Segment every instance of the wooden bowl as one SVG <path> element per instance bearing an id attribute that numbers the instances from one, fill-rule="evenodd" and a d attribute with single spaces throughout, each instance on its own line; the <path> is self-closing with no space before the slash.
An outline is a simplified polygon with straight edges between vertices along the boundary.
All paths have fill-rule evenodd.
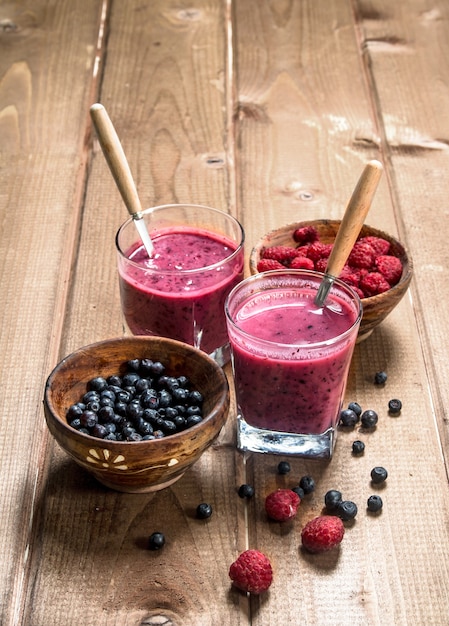
<path id="1" fill-rule="evenodd" d="M 413 267 L 412 261 L 405 248 L 397 239 L 378 229 L 365 225 L 361 228 L 360 237 L 373 236 L 382 238 L 390 242 L 391 246 L 389 254 L 396 256 L 401 260 L 403 267 L 403 273 L 398 283 L 386 292 L 370 297 L 362 299 L 363 314 L 358 337 L 358 342 L 364 340 L 372 333 L 373 329 L 381 323 L 400 301 L 408 289 L 412 277 Z M 290 224 L 272 231 L 263 237 L 253 248 L 250 257 L 250 270 L 252 274 L 257 273 L 257 264 L 264 248 L 281 245 L 296 246 L 292 233 L 298 228 L 306 226 L 314 226 L 318 232 L 319 238 L 323 243 L 333 243 L 341 222 L 337 220 L 312 220 Z"/>
<path id="2" fill-rule="evenodd" d="M 108 340 L 81 348 L 62 360 L 54 369 L 47 379 L 44 396 L 44 409 L 48 428 L 60 446 L 81 466 L 93 475 L 100 483 L 115 490 L 132 493 L 158 491 L 174 483 L 194 464 L 217 437 L 226 421 L 229 407 L 229 389 L 227 379 L 222 370 L 208 355 L 192 347 L 177 341 L 156 337 L 127 337 Z M 204 395 L 203 420 L 198 424 L 178 433 L 159 439 L 134 442 L 109 441 L 78 432 L 66 422 L 66 412 L 69 406 L 79 401 L 86 391 L 86 382 L 97 376 L 107 377 L 122 371 L 124 362 L 137 358 L 146 358 L 162 362 L 166 367 L 166 373 L 173 376 L 185 375 L 191 380 L 193 387 Z"/>

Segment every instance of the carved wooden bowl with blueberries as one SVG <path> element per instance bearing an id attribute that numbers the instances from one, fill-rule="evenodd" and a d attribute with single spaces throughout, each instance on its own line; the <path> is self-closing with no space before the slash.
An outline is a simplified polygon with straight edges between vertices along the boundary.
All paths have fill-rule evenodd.
<path id="1" fill-rule="evenodd" d="M 99 342 L 79 349 L 65 358 L 56 366 L 47 379 L 44 395 L 44 411 L 49 430 L 63 450 L 102 484 L 115 490 L 133 493 L 157 491 L 173 484 L 193 465 L 218 436 L 226 421 L 229 407 L 229 388 L 227 379 L 222 370 L 208 355 L 181 342 L 159 337 L 125 337 Z"/>
<path id="2" fill-rule="evenodd" d="M 363 314 L 358 337 L 359 342 L 367 338 L 372 332 L 388 315 L 405 295 L 411 281 L 413 270 L 412 261 L 406 249 L 398 240 L 379 229 L 364 225 L 357 241 L 340 278 L 353 287 L 362 300 Z M 250 257 L 250 270 L 252 274 L 269 269 L 276 269 L 276 262 L 283 266 L 324 271 L 328 256 L 341 222 L 337 220 L 310 220 L 291 224 L 272 231 L 259 240 L 252 250 Z M 293 249 L 292 255 L 285 248 Z"/>

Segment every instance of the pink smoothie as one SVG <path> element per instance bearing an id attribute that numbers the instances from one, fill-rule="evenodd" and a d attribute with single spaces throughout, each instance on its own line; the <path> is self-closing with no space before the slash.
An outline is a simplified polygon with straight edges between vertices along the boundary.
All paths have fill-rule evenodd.
<path id="1" fill-rule="evenodd" d="M 239 406 L 245 421 L 254 427 L 285 432 L 307 434 L 320 434 L 336 424 L 342 403 L 355 339 L 354 335 L 338 342 L 324 346 L 319 344 L 343 333 L 352 327 L 357 317 L 355 309 L 344 300 L 330 295 L 324 308 L 318 308 L 314 303 L 315 290 L 307 289 L 295 290 L 289 288 L 263 292 L 249 298 L 234 317 L 239 330 L 229 331 L 233 352 L 236 392 Z"/>
<path id="2" fill-rule="evenodd" d="M 150 260 L 142 246 L 135 246 L 124 253 L 129 261 L 122 259 L 119 263 L 119 276 L 122 305 L 126 321 L 133 334 L 165 336 L 185 342 L 200 348 L 209 354 L 228 343 L 224 312 L 224 302 L 229 291 L 243 278 L 243 251 L 232 241 L 208 231 L 183 227 L 179 229 L 164 229 L 152 234 L 155 254 Z"/>

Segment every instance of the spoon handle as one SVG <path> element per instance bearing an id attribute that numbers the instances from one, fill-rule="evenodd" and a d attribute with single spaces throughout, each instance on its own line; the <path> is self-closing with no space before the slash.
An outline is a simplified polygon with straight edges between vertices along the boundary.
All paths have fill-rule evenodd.
<path id="1" fill-rule="evenodd" d="M 116 184 L 119 190 L 128 211 L 134 217 L 139 217 L 142 211 L 142 207 L 127 159 L 118 136 L 110 118 L 106 110 L 103 105 L 96 103 L 91 106 L 90 111 L 91 117 L 96 130 L 101 147 Z"/>
<path id="2" fill-rule="evenodd" d="M 363 225 L 366 216 L 369 210 L 383 170 L 382 164 L 376 160 L 371 160 L 365 167 L 349 201 L 335 239 L 332 251 L 328 261 L 325 274 L 334 277 L 338 277 L 350 253 Z"/>

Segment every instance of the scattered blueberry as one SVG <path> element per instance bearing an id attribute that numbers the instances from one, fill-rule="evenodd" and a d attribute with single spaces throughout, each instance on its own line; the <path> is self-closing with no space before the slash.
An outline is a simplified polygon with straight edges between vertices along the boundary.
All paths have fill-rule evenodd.
<path id="1" fill-rule="evenodd" d="M 381 510 L 383 506 L 383 503 L 381 497 L 377 495 L 372 495 L 368 498 L 367 503 L 367 509 L 371 512 L 375 513 Z"/>
<path id="2" fill-rule="evenodd" d="M 376 372 L 374 378 L 374 383 L 377 385 L 384 385 L 387 380 L 387 376 L 386 372 L 382 371 L 378 371 L 380 372 Z"/>
<path id="3" fill-rule="evenodd" d="M 365 444 L 364 442 L 359 440 L 355 440 L 352 444 L 352 453 L 355 455 L 362 455 L 365 449 Z"/>
<path id="4" fill-rule="evenodd" d="M 304 498 L 305 494 L 304 490 L 300 487 L 298 486 L 296 486 L 292 488 L 292 492 L 293 491 L 298 495 L 301 500 Z"/>
<path id="5" fill-rule="evenodd" d="M 164 546 L 165 542 L 165 537 L 163 533 L 159 532 L 153 532 L 149 538 L 149 542 L 148 546 L 150 550 L 158 550 Z"/>
<path id="6" fill-rule="evenodd" d="M 299 482 L 299 486 L 303 489 L 305 495 L 307 495 L 311 493 L 315 490 L 315 483 L 314 479 L 310 476 L 306 475 L 301 478 Z"/>
<path id="7" fill-rule="evenodd" d="M 380 484 L 384 482 L 387 478 L 388 474 L 387 470 L 383 467 L 379 466 L 372 468 L 371 475 L 371 479 L 374 484 Z"/>
<path id="8" fill-rule="evenodd" d="M 212 508 L 210 504 L 206 503 L 202 503 L 197 506 L 196 513 L 198 518 L 201 519 L 205 519 L 209 518 L 212 514 Z"/>
<path id="9" fill-rule="evenodd" d="M 344 521 L 348 521 L 353 519 L 356 517 L 358 510 L 357 506 L 354 502 L 350 501 L 342 501 L 339 505 L 337 509 L 337 515 Z"/>
<path id="10" fill-rule="evenodd" d="M 249 498 L 253 497 L 254 493 L 254 489 L 251 485 L 247 484 L 243 484 L 239 487 L 238 491 L 238 495 L 242 498 Z"/>
<path id="11" fill-rule="evenodd" d="M 288 474 L 289 473 L 291 469 L 290 464 L 286 461 L 280 461 L 277 468 L 279 474 L 284 475 Z"/>
<path id="12" fill-rule="evenodd" d="M 390 414 L 398 415 L 401 411 L 402 407 L 402 402 L 398 399 L 391 399 L 388 404 L 388 409 Z"/>
<path id="13" fill-rule="evenodd" d="M 348 409 L 344 409 L 340 412 L 339 419 L 339 425 L 346 427 L 353 427 L 358 423 L 359 417 L 356 412 L 351 409 L 347 408 Z"/>
<path id="14" fill-rule="evenodd" d="M 360 417 L 362 413 L 362 408 L 359 403 L 358 403 L 354 401 L 349 403 L 347 408 L 353 411 L 357 414 L 358 417 Z"/>
<path id="15" fill-rule="evenodd" d="M 328 511 L 336 511 L 339 507 L 342 502 L 342 492 L 333 489 L 326 492 L 324 498 L 325 506 Z"/>
<path id="16" fill-rule="evenodd" d="M 374 410 L 368 409 L 363 412 L 361 416 L 361 423 L 364 428 L 373 428 L 377 425 L 378 419 L 378 415 Z"/>

